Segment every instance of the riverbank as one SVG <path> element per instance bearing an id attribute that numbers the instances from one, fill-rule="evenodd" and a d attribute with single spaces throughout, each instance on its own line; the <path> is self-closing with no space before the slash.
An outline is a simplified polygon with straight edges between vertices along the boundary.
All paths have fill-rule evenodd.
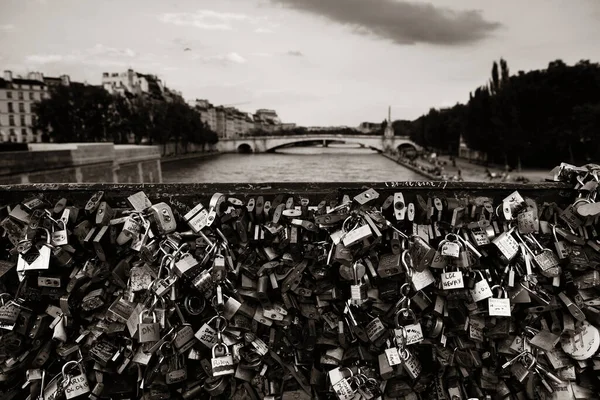
<path id="1" fill-rule="evenodd" d="M 454 162 L 447 156 L 437 156 L 437 165 L 431 162 L 427 159 L 420 158 L 412 161 L 388 154 L 381 153 L 387 158 L 410 170 L 420 174 L 430 180 L 458 180 L 474 182 L 488 181 L 521 182 L 545 182 L 549 175 L 548 170 L 530 170 L 514 171 L 510 172 L 506 175 L 502 169 L 497 167 L 488 167 L 481 165 L 471 163 L 467 160 L 463 159 L 455 158 Z M 436 168 L 442 169 L 440 175 L 430 172 Z"/>
<path id="2" fill-rule="evenodd" d="M 165 156 L 161 157 L 161 163 L 169 163 L 175 161 L 179 161 L 197 159 L 208 158 L 223 154 L 223 153 L 216 151 L 211 152 L 195 153 L 182 154 Z"/>
<path id="3" fill-rule="evenodd" d="M 443 179 L 441 177 L 427 172 L 404 161 L 398 158 L 386 153 L 380 153 L 385 157 L 408 169 L 421 175 L 429 180 L 434 180 L 438 181 Z"/>

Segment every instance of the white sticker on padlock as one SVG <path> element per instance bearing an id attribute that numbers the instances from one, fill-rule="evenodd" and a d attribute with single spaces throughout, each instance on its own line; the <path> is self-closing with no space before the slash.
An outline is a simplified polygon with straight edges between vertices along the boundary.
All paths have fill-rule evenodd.
<path id="1" fill-rule="evenodd" d="M 208 348 L 212 348 L 218 342 L 217 337 L 217 331 L 205 323 L 194 335 L 198 340 Z"/>
<path id="2" fill-rule="evenodd" d="M 385 327 L 379 318 L 375 318 L 375 319 L 368 323 L 366 327 L 366 331 L 367 335 L 368 336 L 370 341 L 373 342 L 379 338 L 385 331 Z"/>
<path id="3" fill-rule="evenodd" d="M 351 400 L 354 398 L 355 392 L 352 388 L 349 383 L 346 379 L 341 379 L 341 380 L 332 385 L 335 392 L 339 400 Z"/>
<path id="4" fill-rule="evenodd" d="M 459 270 L 454 272 L 446 272 L 442 274 L 441 278 L 442 282 L 442 286 L 444 290 L 456 289 L 460 289 L 464 288 L 464 284 L 463 275 Z"/>
<path id="5" fill-rule="evenodd" d="M 579 329 L 572 337 L 564 336 L 561 339 L 561 346 L 564 352 L 577 361 L 583 361 L 593 356 L 598 350 L 600 346 L 600 333 L 598 329 L 586 321 L 584 321 Z"/>
<path id="6" fill-rule="evenodd" d="M 458 258 L 460 254 L 460 246 L 457 242 L 453 242 L 445 241 L 447 242 L 442 245 L 442 247 L 440 251 L 441 255 L 454 258 Z"/>
<path id="7" fill-rule="evenodd" d="M 491 316 L 495 316 L 510 317 L 511 315 L 510 304 L 510 300 L 507 298 L 502 298 L 498 299 L 494 298 L 488 298 L 489 314 Z"/>
<path id="8" fill-rule="evenodd" d="M 68 385 L 65 389 L 65 395 L 67 400 L 71 399 L 90 392 L 89 384 L 87 378 L 85 374 L 81 374 L 71 378 Z"/>
<path id="9" fill-rule="evenodd" d="M 424 337 L 422 329 L 421 324 L 417 322 L 417 323 L 403 326 L 405 331 L 406 331 L 407 337 L 406 341 L 406 345 L 410 345 L 419 343 L 423 341 Z"/>
<path id="10" fill-rule="evenodd" d="M 396 347 L 394 347 L 385 350 L 385 354 L 388 362 L 390 366 L 393 366 L 398 365 L 402 363 L 402 360 L 400 356 Z"/>
<path id="11" fill-rule="evenodd" d="M 494 296 L 488 283 L 485 279 L 481 280 L 476 282 L 473 289 L 469 290 L 474 302 L 478 302 Z"/>
<path id="12" fill-rule="evenodd" d="M 422 272 L 413 271 L 411 279 L 412 283 L 414 287 L 415 291 L 419 291 L 423 289 L 431 284 L 435 283 L 435 278 L 429 269 L 430 268 L 425 268 Z"/>
<path id="13" fill-rule="evenodd" d="M 495 245 L 506 259 L 510 260 L 518 253 L 519 249 L 519 245 L 517 241 L 509 234 L 503 234 L 493 240 L 494 245 Z"/>

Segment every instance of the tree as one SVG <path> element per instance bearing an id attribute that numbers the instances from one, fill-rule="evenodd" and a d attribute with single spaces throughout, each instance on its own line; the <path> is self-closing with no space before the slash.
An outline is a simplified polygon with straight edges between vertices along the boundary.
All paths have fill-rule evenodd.
<path id="1" fill-rule="evenodd" d="M 50 98 L 42 100 L 33 107 L 37 117 L 35 127 L 41 130 L 45 139 L 57 142 L 78 142 L 111 141 L 115 143 L 129 143 L 133 140 L 137 144 L 144 142 L 151 144 L 163 144 L 172 141 L 182 144 L 185 149 L 189 143 L 197 143 L 202 145 L 206 143 L 215 144 L 219 137 L 202 122 L 198 113 L 179 98 L 172 96 L 171 101 L 143 95 L 137 96 L 129 95 L 123 96 L 110 94 L 101 87 L 73 83 L 69 86 L 60 86 L 52 89 Z"/>
<path id="2" fill-rule="evenodd" d="M 492 64 L 491 77 L 487 84 L 470 92 L 468 103 L 443 110 L 432 110 L 410 123 L 410 138 L 419 144 L 429 148 L 454 150 L 461 133 L 469 148 L 487 153 L 490 161 L 497 163 L 505 163 L 512 166 L 551 167 L 563 161 L 574 163 L 586 162 L 600 150 L 600 121 L 598 117 L 600 100 L 600 65 L 585 59 L 570 67 L 560 60 L 550 62 L 547 69 L 524 72 L 511 76 L 507 62 L 503 59 Z"/>

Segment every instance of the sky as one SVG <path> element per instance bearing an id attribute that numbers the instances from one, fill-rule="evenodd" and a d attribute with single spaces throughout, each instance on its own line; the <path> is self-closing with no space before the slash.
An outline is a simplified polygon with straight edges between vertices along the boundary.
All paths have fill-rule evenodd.
<path id="1" fill-rule="evenodd" d="M 362 121 L 382 122 L 390 105 L 393 119 L 415 119 L 433 107 L 446 107 L 468 100 L 469 92 L 488 82 L 493 61 L 504 57 L 512 73 L 547 67 L 549 61 L 561 59 L 570 65 L 582 59 L 600 62 L 600 0 L 216 0 L 0 0 L 0 68 L 18 75 L 37 70 L 47 76 L 70 75 L 72 80 L 100 84 L 102 72 L 124 72 L 127 68 L 158 75 L 168 87 L 181 91 L 187 100 L 207 99 L 216 105 L 232 105 L 250 113 L 259 108 L 274 108 L 283 121 L 306 126 L 358 125 Z"/>

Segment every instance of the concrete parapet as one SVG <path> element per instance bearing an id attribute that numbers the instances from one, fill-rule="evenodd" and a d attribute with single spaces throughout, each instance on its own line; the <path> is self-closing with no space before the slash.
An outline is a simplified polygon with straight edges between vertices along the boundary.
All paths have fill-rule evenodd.
<path id="1" fill-rule="evenodd" d="M 160 146 L 115 145 L 111 143 L 36 143 L 29 145 L 29 151 L 9 152 L 0 153 L 0 183 L 70 183 L 74 182 L 81 183 L 99 182 L 112 183 L 159 183 L 162 179 L 160 160 Z"/>

